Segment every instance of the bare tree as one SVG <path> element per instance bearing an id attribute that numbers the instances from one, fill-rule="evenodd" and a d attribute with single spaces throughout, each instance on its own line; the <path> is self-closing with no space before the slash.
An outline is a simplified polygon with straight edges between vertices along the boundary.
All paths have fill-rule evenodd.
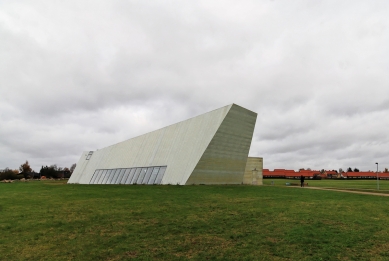
<path id="1" fill-rule="evenodd" d="M 72 164 L 72 166 L 70 168 L 70 173 L 74 173 L 73 172 L 76 167 L 76 163 Z"/>
<path id="2" fill-rule="evenodd" d="M 24 175 L 24 178 L 27 178 L 28 174 L 28 173 L 32 172 L 32 170 L 30 166 L 28 161 L 26 159 L 26 162 L 19 167 L 20 172 Z"/>

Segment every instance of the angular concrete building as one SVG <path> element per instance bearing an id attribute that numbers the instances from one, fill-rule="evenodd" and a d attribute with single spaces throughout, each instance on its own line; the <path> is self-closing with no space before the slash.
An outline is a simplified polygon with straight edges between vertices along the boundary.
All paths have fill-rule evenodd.
<path id="1" fill-rule="evenodd" d="M 94 151 L 84 151 L 68 183 L 91 184 L 167 184 L 180 185 L 203 184 L 262 184 L 262 158 L 248 158 L 249 152 L 256 120 L 257 114 L 235 104 L 232 104 L 221 108 L 137 137 Z"/>

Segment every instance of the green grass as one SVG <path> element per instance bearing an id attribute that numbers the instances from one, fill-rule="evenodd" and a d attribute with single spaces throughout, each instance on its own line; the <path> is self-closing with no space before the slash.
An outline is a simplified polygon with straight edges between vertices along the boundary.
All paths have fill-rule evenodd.
<path id="1" fill-rule="evenodd" d="M 7 260 L 220 260 L 389 260 L 389 206 L 387 197 L 354 194 L 330 191 L 287 188 L 283 186 L 137 186 L 107 185 L 68 185 L 61 181 L 34 182 L 25 183 L 0 184 L 0 260 Z"/>
<path id="2" fill-rule="evenodd" d="M 364 191 L 389 193 L 389 180 L 379 180 L 379 186 L 381 190 L 377 191 L 377 180 L 365 180 L 349 179 L 351 180 L 343 179 L 333 179 L 311 180 L 305 180 L 309 186 L 316 187 L 328 188 L 347 189 Z M 270 185 L 272 180 L 276 186 L 285 186 L 286 183 L 293 183 L 300 184 L 300 181 L 297 179 L 264 179 L 263 182 L 266 185 Z"/>

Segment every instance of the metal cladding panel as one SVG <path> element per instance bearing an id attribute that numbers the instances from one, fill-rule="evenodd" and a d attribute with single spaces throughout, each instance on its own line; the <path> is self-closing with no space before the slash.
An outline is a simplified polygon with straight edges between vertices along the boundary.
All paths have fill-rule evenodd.
<path id="1" fill-rule="evenodd" d="M 233 104 L 230 110 L 223 121 L 212 140 L 205 151 L 186 183 L 187 184 L 242 184 L 248 155 L 251 143 L 256 120 L 257 114 L 237 105 Z"/>
<path id="2" fill-rule="evenodd" d="M 84 151 L 81 156 L 79 160 L 76 165 L 76 167 L 73 172 L 71 176 L 68 181 L 68 183 L 79 183 L 79 181 L 83 174 L 88 162 L 86 159 L 86 157 L 89 152 L 90 151 Z"/>
<path id="3" fill-rule="evenodd" d="M 75 183 L 88 184 L 96 169 L 106 169 L 138 167 L 159 166 L 168 166 L 162 180 L 161 184 L 184 184 L 192 172 L 229 111 L 232 105 L 229 105 L 224 107 L 170 126 L 130 139 L 108 147 L 95 151 L 89 160 L 84 160 L 82 155 L 80 160 L 81 166 L 77 167 L 68 183 Z"/>
<path id="4" fill-rule="evenodd" d="M 68 182 L 68 183 L 72 183 L 89 184 L 89 182 L 95 170 L 98 169 L 102 162 L 104 162 L 109 154 L 111 149 L 112 148 L 108 147 L 107 148 L 100 150 L 94 151 L 92 155 L 89 160 L 86 160 L 89 151 L 85 151 L 81 156 L 79 161 L 77 164 L 75 169 Z"/>
<path id="5" fill-rule="evenodd" d="M 257 157 L 249 157 L 248 156 L 243 180 L 243 184 L 254 185 L 263 185 L 263 158 Z"/>

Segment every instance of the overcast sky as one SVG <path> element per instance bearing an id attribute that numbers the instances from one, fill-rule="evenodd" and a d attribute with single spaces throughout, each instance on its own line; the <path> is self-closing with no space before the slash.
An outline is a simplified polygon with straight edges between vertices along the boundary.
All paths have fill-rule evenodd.
<path id="1" fill-rule="evenodd" d="M 17 168 L 27 159 L 35 171 L 39 171 L 41 166 L 55 164 L 62 167 L 68 167 L 77 162 L 83 151 L 98 149 L 232 103 L 238 104 L 259 114 L 249 155 L 264 157 L 264 168 L 288 168 L 336 169 L 349 167 L 375 171 L 377 161 L 381 170 L 389 165 L 389 1 L 329 1 L 279 1 L 181 1 L 34 1 L 0 0 L 0 168 Z"/>

